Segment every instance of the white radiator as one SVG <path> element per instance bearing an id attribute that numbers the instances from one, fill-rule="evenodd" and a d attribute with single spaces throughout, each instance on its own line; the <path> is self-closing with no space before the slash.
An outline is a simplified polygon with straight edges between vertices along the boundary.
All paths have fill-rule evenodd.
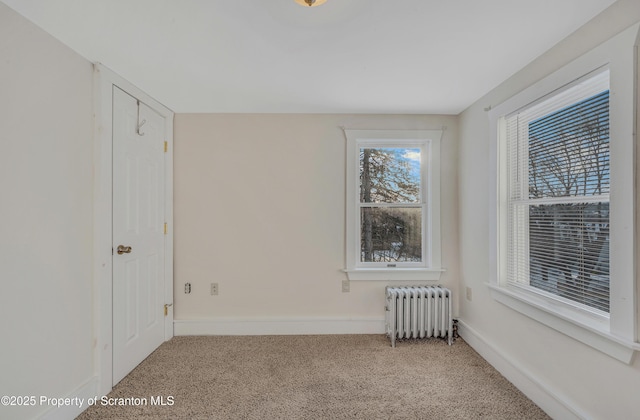
<path id="1" fill-rule="evenodd" d="M 387 334 L 390 338 L 392 347 L 395 347 L 396 339 L 438 337 L 448 337 L 448 344 L 452 345 L 453 333 L 452 304 L 452 295 L 450 290 L 439 286 L 435 287 L 425 286 L 411 286 L 409 287 L 386 287 L 386 326 Z"/>

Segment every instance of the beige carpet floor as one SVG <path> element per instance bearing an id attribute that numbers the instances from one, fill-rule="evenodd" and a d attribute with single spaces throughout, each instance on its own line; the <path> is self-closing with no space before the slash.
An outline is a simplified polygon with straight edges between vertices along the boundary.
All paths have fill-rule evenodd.
<path id="1" fill-rule="evenodd" d="M 391 348 L 385 335 L 320 335 L 316 336 L 233 336 L 177 337 L 162 345 L 117 385 L 109 395 L 107 402 L 116 405 L 103 405 L 100 401 L 82 414 L 79 419 L 330 419 L 546 419 L 546 414 L 495 370 L 459 337 L 452 346 L 438 339 L 399 342 L 396 348 Z M 159 397 L 163 397 L 164 405 L 159 405 Z"/>

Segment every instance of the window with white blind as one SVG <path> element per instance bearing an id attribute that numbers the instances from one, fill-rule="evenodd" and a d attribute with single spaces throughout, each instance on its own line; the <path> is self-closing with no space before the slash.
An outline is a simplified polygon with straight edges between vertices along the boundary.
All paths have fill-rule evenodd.
<path id="1" fill-rule="evenodd" d="M 565 89 L 504 117 L 506 151 L 508 158 L 506 164 L 508 190 L 507 205 L 507 281 L 604 314 L 609 312 L 609 187 L 610 183 L 609 122 L 609 70 L 603 70 L 578 80 Z"/>
<path id="2" fill-rule="evenodd" d="M 495 300 L 545 325 L 626 363 L 631 363 L 635 352 L 640 350 L 640 314 L 637 310 L 640 291 L 637 278 L 636 257 L 637 212 L 635 135 L 637 122 L 639 72 L 635 52 L 640 25 L 635 25 L 488 111 L 491 129 L 490 158 L 491 175 L 489 237 L 490 291 Z"/>

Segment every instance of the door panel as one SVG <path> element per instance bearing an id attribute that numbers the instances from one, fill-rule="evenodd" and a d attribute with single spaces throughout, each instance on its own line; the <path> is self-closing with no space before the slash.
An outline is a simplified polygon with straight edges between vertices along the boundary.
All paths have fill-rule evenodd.
<path id="1" fill-rule="evenodd" d="M 113 386 L 117 383 L 164 341 L 164 198 L 164 118 L 143 103 L 114 86 L 113 95 L 113 329 Z M 119 245 L 132 248 L 130 252 L 118 254 Z"/>

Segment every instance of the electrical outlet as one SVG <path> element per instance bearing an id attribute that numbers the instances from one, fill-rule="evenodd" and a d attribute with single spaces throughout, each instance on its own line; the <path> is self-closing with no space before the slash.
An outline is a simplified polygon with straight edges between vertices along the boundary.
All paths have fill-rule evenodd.
<path id="1" fill-rule="evenodd" d="M 218 283 L 211 283 L 211 295 L 218 295 L 219 290 L 218 287 Z"/>
<path id="2" fill-rule="evenodd" d="M 467 300 L 472 301 L 472 288 L 470 287 L 466 287 L 466 296 Z"/>
<path id="3" fill-rule="evenodd" d="M 184 293 L 186 294 L 190 294 L 191 292 L 191 284 L 189 283 L 185 283 L 184 289 Z"/>
<path id="4" fill-rule="evenodd" d="M 343 280 L 342 283 L 342 292 L 350 292 L 350 282 L 347 280 Z"/>

